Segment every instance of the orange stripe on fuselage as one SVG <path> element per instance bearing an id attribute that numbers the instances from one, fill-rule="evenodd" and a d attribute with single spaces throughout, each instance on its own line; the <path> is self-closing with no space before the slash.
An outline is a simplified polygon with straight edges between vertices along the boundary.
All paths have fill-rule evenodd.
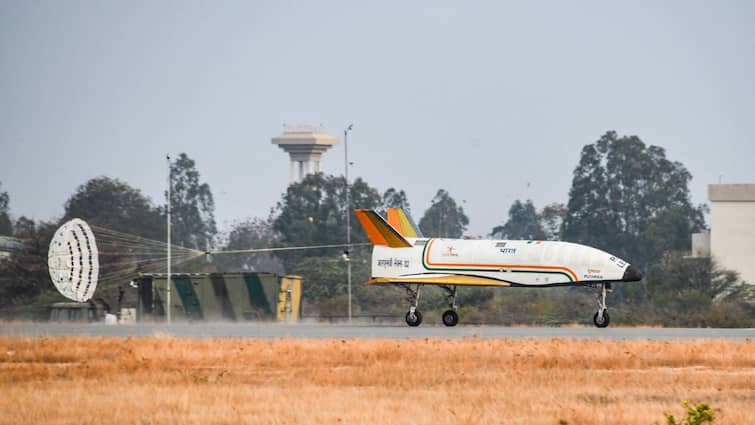
<path id="1" fill-rule="evenodd" d="M 478 267 L 483 268 L 519 268 L 547 270 L 558 270 L 563 271 L 571 275 L 575 282 L 579 280 L 575 272 L 569 268 L 560 266 L 527 265 L 497 264 L 484 264 L 462 263 L 434 263 L 430 262 L 430 252 L 435 239 L 432 239 L 428 244 L 425 255 L 425 262 L 428 266 L 439 267 L 465 267 L 474 268 Z"/>

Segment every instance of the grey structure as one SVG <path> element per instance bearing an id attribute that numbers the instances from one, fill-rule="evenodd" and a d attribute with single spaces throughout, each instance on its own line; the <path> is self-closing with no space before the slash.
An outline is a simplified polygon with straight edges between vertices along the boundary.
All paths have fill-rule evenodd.
<path id="1" fill-rule="evenodd" d="M 338 139 L 327 134 L 323 128 L 314 126 L 297 126 L 293 127 L 286 127 L 284 133 L 279 136 L 272 138 L 272 143 L 277 145 L 290 155 L 290 184 L 301 180 L 308 174 L 317 172 L 321 172 L 320 160 L 323 153 L 338 143 Z M 298 166 L 298 179 L 295 174 L 295 170 Z"/>

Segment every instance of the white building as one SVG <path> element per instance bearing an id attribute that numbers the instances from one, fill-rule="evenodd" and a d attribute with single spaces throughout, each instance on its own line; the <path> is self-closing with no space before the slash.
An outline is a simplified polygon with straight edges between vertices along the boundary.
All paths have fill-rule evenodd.
<path id="1" fill-rule="evenodd" d="M 708 187 L 711 215 L 710 254 L 720 267 L 738 272 L 741 279 L 750 284 L 755 284 L 755 184 L 713 184 Z"/>

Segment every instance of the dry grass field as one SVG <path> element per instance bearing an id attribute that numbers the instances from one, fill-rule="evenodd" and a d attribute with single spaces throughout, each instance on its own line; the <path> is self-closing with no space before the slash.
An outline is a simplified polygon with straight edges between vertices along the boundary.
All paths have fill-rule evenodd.
<path id="1" fill-rule="evenodd" d="M 450 424 L 454 423 L 556 424 L 562 419 L 571 424 L 664 424 L 663 411 L 682 416 L 681 401 L 707 402 L 717 409 L 716 424 L 755 424 L 755 342 L 710 340 L 659 342 L 641 341 L 429 339 L 425 340 L 199 340 L 158 337 L 125 339 L 0 337 L 0 424 L 264 424 L 375 423 Z"/>

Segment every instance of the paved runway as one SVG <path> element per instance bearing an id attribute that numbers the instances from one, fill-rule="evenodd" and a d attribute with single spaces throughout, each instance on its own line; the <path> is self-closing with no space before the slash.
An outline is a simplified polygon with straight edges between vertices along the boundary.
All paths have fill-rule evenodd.
<path id="1" fill-rule="evenodd" d="M 10 323 L 0 323 L 0 335 L 47 336 L 104 336 L 119 337 L 169 335 L 179 337 L 216 338 L 350 338 L 381 339 L 398 338 L 402 339 L 421 338 L 570 338 L 593 339 L 638 339 L 661 340 L 713 338 L 720 339 L 755 339 L 755 329 L 666 328 L 610 328 L 601 329 L 589 327 L 513 327 L 491 326 L 459 326 L 452 328 L 429 326 L 414 328 L 403 326 L 304 324 L 291 325 L 264 323 L 237 323 L 159 324 L 107 325 L 101 324 Z"/>

